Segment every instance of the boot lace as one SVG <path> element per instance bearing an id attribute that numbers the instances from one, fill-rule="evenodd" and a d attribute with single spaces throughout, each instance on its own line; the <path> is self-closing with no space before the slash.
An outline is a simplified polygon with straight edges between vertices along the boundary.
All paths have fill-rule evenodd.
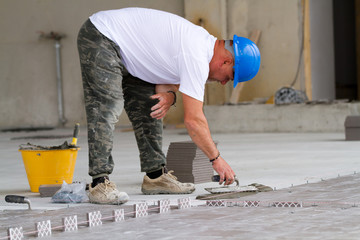
<path id="1" fill-rule="evenodd" d="M 169 170 L 167 173 L 167 175 L 175 180 L 177 180 L 177 177 L 171 174 L 175 171 L 171 170 Z"/>
<path id="2" fill-rule="evenodd" d="M 112 182 L 106 179 L 105 179 L 104 183 L 105 185 L 105 189 L 103 190 L 107 191 L 111 191 L 115 189 L 116 189 L 116 185 Z"/>

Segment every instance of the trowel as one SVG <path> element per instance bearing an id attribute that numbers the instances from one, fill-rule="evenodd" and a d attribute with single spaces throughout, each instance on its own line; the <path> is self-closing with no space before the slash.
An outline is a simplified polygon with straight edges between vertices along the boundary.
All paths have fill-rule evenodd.
<path id="1" fill-rule="evenodd" d="M 236 192 L 255 192 L 259 189 L 254 186 L 239 186 L 239 182 L 236 176 L 234 180 L 235 185 L 225 185 L 220 187 L 206 188 L 204 189 L 207 191 L 213 194 L 233 193 Z M 220 181 L 220 177 L 219 175 L 215 175 L 212 177 L 212 181 L 214 182 L 218 182 Z"/>
<path id="2" fill-rule="evenodd" d="M 6 195 L 5 197 L 5 201 L 9 203 L 15 203 L 22 204 L 24 203 L 28 205 L 28 210 L 31 210 L 31 205 L 30 205 L 31 203 L 29 199 L 27 197 L 15 195 Z"/>
<path id="3" fill-rule="evenodd" d="M 235 182 L 234 180 L 235 185 L 226 185 L 219 187 L 209 188 L 205 188 L 206 191 L 210 192 L 210 194 L 206 194 L 200 195 L 195 198 L 198 200 L 213 200 L 230 199 L 234 199 L 251 195 L 255 194 L 259 192 L 266 192 L 274 190 L 271 187 L 256 183 L 251 184 L 246 186 L 239 186 L 239 182 L 237 178 L 235 178 Z M 220 180 L 220 176 L 218 175 L 214 175 L 211 180 L 214 182 L 219 182 Z"/>

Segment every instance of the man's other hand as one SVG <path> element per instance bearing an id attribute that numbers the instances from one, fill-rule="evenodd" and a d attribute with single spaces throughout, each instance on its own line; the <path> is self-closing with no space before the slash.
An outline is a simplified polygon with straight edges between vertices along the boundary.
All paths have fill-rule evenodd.
<path id="1" fill-rule="evenodd" d="M 162 92 L 151 96 L 150 98 L 153 99 L 157 99 L 160 101 L 150 109 L 152 111 L 150 115 L 152 118 L 161 119 L 164 117 L 174 102 L 174 94 L 170 92 Z"/>

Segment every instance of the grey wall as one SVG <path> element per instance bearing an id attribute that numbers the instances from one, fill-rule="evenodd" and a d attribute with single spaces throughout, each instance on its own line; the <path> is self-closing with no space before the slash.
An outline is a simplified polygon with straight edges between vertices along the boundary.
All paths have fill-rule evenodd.
<path id="1" fill-rule="evenodd" d="M 47 0 L 43 1 L 35 0 L 0 0 L 0 7 L 0 94 L 0 129 L 22 127 L 41 127 L 48 126 L 52 127 L 58 124 L 56 73 L 54 40 L 39 39 L 40 31 L 47 33 L 53 30 L 67 35 L 61 42 L 62 46 L 61 52 L 62 56 L 62 71 L 64 94 L 64 105 L 65 117 L 68 121 L 67 125 L 71 126 L 76 122 L 85 123 L 81 77 L 76 42 L 78 30 L 82 24 L 92 13 L 102 10 L 135 6 L 152 8 L 164 10 L 182 16 L 184 13 L 182 0 L 83 0 Z"/>
<path id="2" fill-rule="evenodd" d="M 245 84 L 240 100 L 247 101 L 256 98 L 267 98 L 271 96 L 281 87 L 290 85 L 294 79 L 299 61 L 302 35 L 302 9 L 301 0 L 145 0 L 0 0 L 0 7 L 0 113 L 0 129 L 22 127 L 33 127 L 58 126 L 56 74 L 54 40 L 39 39 L 40 31 L 47 33 L 53 31 L 66 34 L 66 38 L 61 40 L 62 68 L 64 95 L 64 110 L 67 121 L 66 126 L 72 126 L 76 121 L 85 124 L 85 119 L 81 78 L 76 42 L 78 30 L 84 21 L 93 13 L 101 10 L 136 6 L 153 8 L 168 11 L 187 18 L 196 23 L 200 16 L 206 21 L 204 27 L 212 34 L 220 38 L 236 34 L 247 37 L 254 29 L 262 30 L 258 45 L 262 56 L 261 68 L 258 75 L 251 81 Z M 313 54 L 313 82 L 329 79 L 327 76 L 323 76 L 324 68 L 321 61 L 316 60 L 319 55 Z M 230 87 L 225 88 L 214 86 L 208 94 L 210 100 L 219 96 L 229 96 Z M 182 123 L 181 104 L 176 108 L 172 108 L 171 112 L 165 121 L 171 118 L 172 123 Z M 299 90 L 303 84 L 303 67 L 294 86 Z M 128 124 L 127 117 L 124 113 L 120 120 L 120 124 Z M 327 47 L 323 43 L 321 51 L 326 52 Z M 328 0 L 311 1 L 324 3 Z M 322 83 L 318 85 L 323 87 L 327 84 Z M 316 38 L 312 38 L 312 42 L 317 42 Z M 317 73 L 314 69 L 321 69 Z M 316 30 L 316 25 L 311 26 Z M 315 4 L 314 9 L 319 8 Z M 322 92 L 324 88 L 318 88 Z"/>

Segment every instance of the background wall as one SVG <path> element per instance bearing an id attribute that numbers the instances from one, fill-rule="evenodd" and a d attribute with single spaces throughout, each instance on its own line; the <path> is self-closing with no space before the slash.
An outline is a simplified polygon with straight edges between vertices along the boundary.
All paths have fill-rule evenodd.
<path id="1" fill-rule="evenodd" d="M 233 34 L 244 36 L 249 36 L 252 30 L 258 29 L 262 32 L 258 43 L 262 56 L 261 68 L 258 75 L 251 81 L 246 83 L 240 98 L 241 102 L 261 98 L 267 99 L 283 86 L 288 86 L 296 79 L 295 88 L 304 90 L 304 82 L 303 65 L 300 64 L 299 74 L 296 74 L 301 61 L 302 25 L 302 0 L 296 0 L 140 0 L 79 0 L 75 1 L 67 0 L 0 0 L 0 84 L 0 129 L 27 127 L 55 127 L 59 125 L 57 106 L 57 97 L 55 51 L 53 40 L 39 38 L 41 32 L 48 33 L 52 31 L 66 34 L 66 38 L 61 40 L 62 68 L 64 99 L 64 110 L 67 121 L 66 126 L 72 126 L 76 121 L 85 124 L 85 119 L 81 78 L 76 42 L 78 30 L 84 21 L 93 13 L 101 10 L 128 7 L 132 6 L 154 8 L 170 12 L 182 16 L 197 24 L 201 24 L 212 34 L 219 38 L 232 38 Z M 231 85 L 224 87 L 215 83 L 207 85 L 205 100 L 208 105 L 227 103 L 232 90 Z M 172 108 L 171 111 L 165 119 L 165 123 L 177 124 L 182 122 L 182 107 L 180 94 L 178 94 L 179 100 L 176 108 Z M 127 117 L 123 113 L 119 124 L 125 125 L 129 124 Z"/>
<path id="2" fill-rule="evenodd" d="M 301 62 L 302 24 L 302 7 L 301 0 L 231 0 L 226 1 L 212 0 L 196 0 L 198 1 L 185 0 L 185 17 L 196 24 L 200 24 L 200 18 L 203 25 L 210 33 L 219 38 L 223 38 L 232 39 L 233 34 L 248 37 L 253 30 L 260 30 L 261 34 L 258 44 L 261 54 L 261 67 L 258 74 L 253 80 L 246 82 L 240 97 L 240 101 L 249 101 L 258 98 L 269 98 L 281 87 L 290 85 L 296 79 L 295 88 L 304 90 L 304 84 L 303 67 L 297 76 L 298 63 Z M 216 104 L 222 104 L 228 102 L 233 87 L 229 84 L 224 87 L 216 83 L 212 83 L 207 86 L 207 91 L 206 102 L 211 105 Z"/>
<path id="3" fill-rule="evenodd" d="M 252 80 L 245 83 L 242 95 L 240 96 L 240 100 L 246 101 L 256 98 L 270 98 L 280 88 L 284 86 L 290 86 L 296 77 L 295 88 L 303 90 L 304 80 L 301 68 L 300 73 L 297 77 L 296 75 L 298 64 L 301 59 L 302 19 L 302 10 L 301 1 L 297 0 L 274 0 L 270 1 L 258 0 L 239 1 L 231 0 L 229 3 L 229 10 L 231 18 L 229 24 L 229 35 L 237 33 L 244 35 L 249 35 L 252 30 L 257 29 L 261 30 L 261 34 L 258 45 L 261 52 L 261 67 L 257 76 Z M 246 22 L 245 26 L 240 25 L 242 21 Z"/>
<path id="4" fill-rule="evenodd" d="M 62 69 L 64 104 L 64 109 L 67 125 L 71 126 L 78 121 L 85 125 L 85 118 L 80 67 L 76 44 L 78 30 L 85 20 L 93 13 L 101 10 L 112 9 L 134 6 L 153 8 L 167 11 L 183 16 L 183 0 L 153 0 L 149 1 L 141 0 L 79 0 L 75 1 L 69 0 L 0 0 L 0 80 L 0 128 L 35 127 L 53 127 L 58 125 L 56 70 L 54 40 L 40 39 L 40 32 L 48 33 L 52 31 L 61 33 L 67 36 L 61 40 Z"/>

